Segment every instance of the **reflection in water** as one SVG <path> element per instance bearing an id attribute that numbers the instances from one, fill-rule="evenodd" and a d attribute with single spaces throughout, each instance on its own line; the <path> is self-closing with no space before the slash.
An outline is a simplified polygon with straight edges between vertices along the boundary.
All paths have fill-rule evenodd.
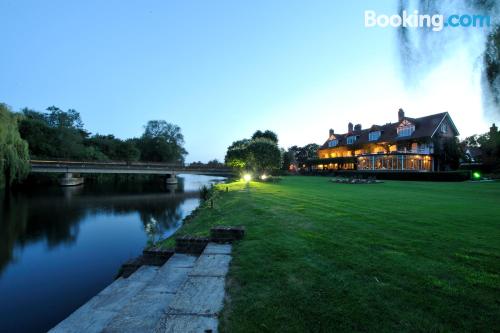
<path id="1" fill-rule="evenodd" d="M 222 179 L 203 176 L 187 176 L 177 189 L 160 184 L 131 183 L 107 185 L 97 185 L 87 184 L 83 186 L 62 188 L 42 188 L 23 193 L 16 193 L 0 198 L 0 331 L 44 331 L 56 324 L 109 283 L 122 262 L 139 254 L 147 243 L 172 235 L 181 225 L 183 218 L 199 205 L 199 186 Z M 42 306 L 50 301 L 51 307 Z"/>

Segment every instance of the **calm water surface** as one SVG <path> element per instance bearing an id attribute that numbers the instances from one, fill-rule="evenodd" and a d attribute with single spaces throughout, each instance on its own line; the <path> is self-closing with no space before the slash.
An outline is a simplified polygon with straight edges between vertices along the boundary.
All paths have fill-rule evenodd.
<path id="1" fill-rule="evenodd" d="M 181 225 L 182 219 L 199 205 L 199 189 L 202 185 L 222 181 L 220 177 L 186 175 L 177 189 L 167 188 L 162 184 L 147 184 L 139 183 L 115 185 L 87 185 L 68 188 L 53 187 L 36 189 L 11 195 L 8 199 L 0 198 L 0 332 L 44 332 L 51 328 L 110 283 L 123 262 L 140 254 L 148 242 L 172 235 Z"/>

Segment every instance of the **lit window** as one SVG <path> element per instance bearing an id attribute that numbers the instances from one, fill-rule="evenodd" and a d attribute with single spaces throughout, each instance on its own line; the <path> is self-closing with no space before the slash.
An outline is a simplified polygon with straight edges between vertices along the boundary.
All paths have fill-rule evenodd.
<path id="1" fill-rule="evenodd" d="M 351 136 L 347 137 L 347 144 L 353 144 L 356 140 L 356 136 Z"/>
<path id="2" fill-rule="evenodd" d="M 373 132 L 369 132 L 369 141 L 375 141 L 379 139 L 381 135 L 381 131 L 375 131 Z"/>
<path id="3" fill-rule="evenodd" d="M 335 139 L 333 140 L 332 140 L 328 142 L 328 146 L 331 147 L 337 146 L 338 142 L 338 141 L 339 140 Z"/>

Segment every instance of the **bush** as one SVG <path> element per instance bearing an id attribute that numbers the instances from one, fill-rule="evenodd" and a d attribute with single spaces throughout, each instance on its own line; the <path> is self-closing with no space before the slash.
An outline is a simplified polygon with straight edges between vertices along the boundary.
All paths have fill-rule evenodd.
<path id="1" fill-rule="evenodd" d="M 211 190 L 208 186 L 204 185 L 200 188 L 200 197 L 202 201 L 207 201 L 209 198 L 211 194 Z"/>

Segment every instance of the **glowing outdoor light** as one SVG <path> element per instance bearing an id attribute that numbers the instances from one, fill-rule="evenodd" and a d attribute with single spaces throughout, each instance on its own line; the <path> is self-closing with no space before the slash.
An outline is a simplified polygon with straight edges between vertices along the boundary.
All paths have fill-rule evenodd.
<path id="1" fill-rule="evenodd" d="M 475 179 L 479 179 L 481 178 L 481 174 L 480 173 L 476 171 L 476 172 L 473 173 L 473 178 Z"/>
<path id="2" fill-rule="evenodd" d="M 265 174 L 263 174 L 263 176 L 262 174 L 260 178 L 263 180 L 265 180 L 269 177 Z"/>
<path id="3" fill-rule="evenodd" d="M 243 178 L 245 182 L 250 182 L 252 178 L 250 174 L 246 173 L 248 174 L 244 174 Z"/>

